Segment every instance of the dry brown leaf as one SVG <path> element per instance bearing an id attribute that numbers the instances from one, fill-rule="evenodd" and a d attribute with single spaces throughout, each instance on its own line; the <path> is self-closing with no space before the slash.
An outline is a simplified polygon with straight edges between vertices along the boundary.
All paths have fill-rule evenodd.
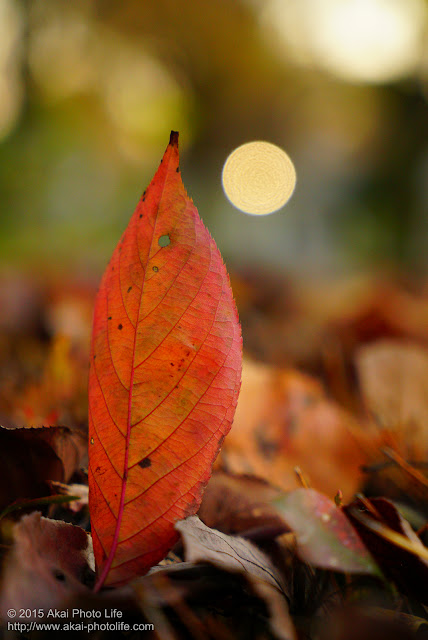
<path id="1" fill-rule="evenodd" d="M 41 430 L 31 429 L 10 429 L 0 428 L 0 510 L 16 500 L 44 496 L 50 494 L 48 481 L 53 480 L 64 481 L 64 470 L 63 465 L 53 449 L 41 436 Z"/>
<path id="2" fill-rule="evenodd" d="M 73 430 L 66 427 L 51 427 L 47 429 L 42 429 L 41 437 L 51 446 L 63 464 L 65 481 L 68 482 L 74 472 L 83 466 L 87 466 L 87 437 L 82 431 L 75 429 Z"/>
<path id="3" fill-rule="evenodd" d="M 276 638 L 280 640 L 290 640 L 295 638 L 295 632 L 290 620 L 288 610 L 284 605 L 284 598 L 277 588 L 269 584 L 254 580 L 249 573 L 232 571 L 212 564 L 183 562 L 170 566 L 156 566 L 145 576 L 136 580 L 131 584 L 141 608 L 149 620 L 153 621 L 157 632 L 162 639 L 191 638 L 205 639 L 218 638 L 230 640 L 240 638 L 245 639 Z M 176 617 L 187 631 L 187 635 L 177 632 Z M 174 616 L 171 620 L 171 611 Z"/>
<path id="4" fill-rule="evenodd" d="M 301 487 L 294 470 L 297 465 L 308 478 L 311 486 L 331 496 L 341 489 L 345 500 L 351 497 L 360 486 L 363 476 L 360 468 L 367 460 L 365 449 L 366 436 L 362 427 L 350 414 L 325 397 L 320 384 L 315 379 L 291 369 L 280 369 L 246 360 L 243 367 L 242 387 L 232 430 L 225 440 L 218 464 L 235 473 L 254 474 L 285 490 Z"/>
<path id="5" fill-rule="evenodd" d="M 252 476 L 231 474 L 226 472 L 216 471 L 212 476 L 205 490 L 203 498 L 198 514 L 199 518 L 208 526 L 219 530 L 225 533 L 239 533 L 257 530 L 271 532 L 266 535 L 272 536 L 272 530 L 286 530 L 283 521 L 278 516 L 276 510 L 271 507 L 270 502 L 281 495 L 281 491 L 264 480 Z"/>
<path id="6" fill-rule="evenodd" d="M 87 587 L 81 582 L 87 572 L 93 569 L 93 560 L 91 539 L 83 529 L 61 521 L 57 521 L 42 517 L 38 511 L 22 518 L 14 529 L 14 544 L 5 561 L 2 579 L 2 587 L 0 599 L 0 615 L 7 620 L 6 611 L 11 608 L 16 610 L 41 608 L 46 612 L 51 608 L 60 608 L 66 599 L 88 592 Z"/>
<path id="7" fill-rule="evenodd" d="M 185 561 L 193 563 L 210 563 L 216 566 L 230 571 L 244 573 L 250 581 L 255 590 L 265 601 L 270 612 L 272 629 L 279 640 L 295 640 L 296 636 L 295 630 L 288 612 L 288 608 L 285 596 L 285 586 L 281 576 L 275 568 L 269 558 L 250 542 L 239 537 L 230 536 L 214 529 L 209 529 L 196 515 L 176 523 L 175 527 L 179 532 L 182 538 L 185 552 Z"/>
<path id="8" fill-rule="evenodd" d="M 185 560 L 192 563 L 203 562 L 210 562 L 226 569 L 248 573 L 258 579 L 273 585 L 280 591 L 285 591 L 282 579 L 267 556 L 263 553 L 252 543 L 242 538 L 230 536 L 219 531 L 208 527 L 196 516 L 192 516 L 176 523 L 175 527 L 182 537 L 185 553 Z"/>
<path id="9" fill-rule="evenodd" d="M 86 436 L 80 430 L 71 430 L 66 427 L 32 428 L 15 428 L 9 424 L 0 428 L 0 509 L 19 499 L 40 497 L 49 493 L 48 482 L 52 481 L 67 482 L 76 471 L 87 463 L 87 443 Z"/>

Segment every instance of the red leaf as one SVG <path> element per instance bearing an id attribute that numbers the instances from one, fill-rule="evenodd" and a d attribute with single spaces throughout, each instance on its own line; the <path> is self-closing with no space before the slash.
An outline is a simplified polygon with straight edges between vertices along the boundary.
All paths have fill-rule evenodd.
<path id="1" fill-rule="evenodd" d="M 173 523 L 196 512 L 221 443 L 231 426 L 240 387 L 242 343 L 237 313 L 226 269 L 216 246 L 183 187 L 179 170 L 178 133 L 173 133 L 158 171 L 140 201 L 104 275 L 95 304 L 89 387 L 89 499 L 96 564 L 100 575 L 97 588 L 105 582 L 111 585 L 121 584 L 146 571 L 164 556 L 178 538 Z"/>

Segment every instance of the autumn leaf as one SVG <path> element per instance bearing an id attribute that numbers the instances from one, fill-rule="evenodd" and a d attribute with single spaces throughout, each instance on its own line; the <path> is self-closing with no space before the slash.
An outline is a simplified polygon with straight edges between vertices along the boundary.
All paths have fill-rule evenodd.
<path id="1" fill-rule="evenodd" d="M 33 610 L 42 608 L 45 615 L 49 608 L 60 608 L 69 597 L 80 594 L 88 595 L 89 590 L 82 581 L 85 577 L 89 577 L 92 569 L 93 560 L 90 537 L 82 528 L 63 522 L 42 517 L 38 511 L 22 518 L 14 528 L 14 544 L 6 558 L 2 576 L 2 586 L 0 598 L 0 615 L 4 620 L 8 620 L 7 609 L 31 609 L 30 615 L 36 615 Z"/>
<path id="2" fill-rule="evenodd" d="M 400 591 L 408 596 L 420 599 L 424 604 L 428 604 L 428 597 L 426 587 L 428 579 L 428 550 L 423 544 L 408 522 L 399 512 L 394 504 L 385 498 L 357 499 L 345 508 L 345 513 L 354 526 L 365 545 L 381 568 L 385 575 L 396 584 Z"/>
<path id="3" fill-rule="evenodd" d="M 342 572 L 379 575 L 380 571 L 356 532 L 341 509 L 334 504 L 328 497 L 312 489 L 305 489 L 301 488 L 289 493 L 274 501 L 279 514 L 283 517 L 296 536 L 298 553 L 300 558 L 318 567 Z"/>
<path id="4" fill-rule="evenodd" d="M 253 566 L 232 566 L 213 553 L 209 563 L 203 560 L 204 548 L 200 546 L 201 562 L 193 563 L 187 561 L 167 566 L 157 565 L 147 575 L 116 591 L 122 592 L 129 587 L 134 592 L 138 603 L 149 621 L 154 623 L 157 635 L 164 640 L 207 640 L 213 638 L 244 640 L 267 638 L 271 640 L 295 640 L 296 634 L 285 598 L 275 584 L 259 579 L 252 570 Z M 233 546 L 235 537 L 225 536 Z M 231 555 L 235 552 L 232 546 Z"/>
<path id="5" fill-rule="evenodd" d="M 9 426 L 0 426 L 0 510 L 16 500 L 28 499 L 45 496 L 50 492 L 49 481 L 68 481 L 76 470 L 84 463 L 87 454 L 86 437 L 78 430 L 71 430 L 65 427 L 33 428 L 18 428 L 11 424 L 5 423 Z"/>
<path id="6" fill-rule="evenodd" d="M 195 515 L 177 523 L 175 527 L 180 532 L 184 546 L 186 561 L 191 563 L 208 562 L 220 568 L 245 574 L 260 597 L 264 599 L 270 611 L 271 623 L 275 638 L 282 640 L 296 640 L 295 630 L 289 615 L 287 603 L 285 597 L 285 586 L 281 575 L 267 555 L 250 542 L 242 538 L 228 535 L 208 527 Z"/>
<path id="7" fill-rule="evenodd" d="M 165 555 L 177 539 L 174 522 L 196 512 L 221 443 L 231 426 L 240 386 L 242 345 L 239 323 L 227 273 L 216 245 L 201 220 L 181 181 L 179 166 L 178 133 L 172 132 L 170 141 L 155 177 L 143 195 L 106 269 L 95 304 L 89 387 L 89 500 L 96 564 L 99 575 L 97 590 L 102 584 L 117 585 L 145 572 Z"/>
<path id="8" fill-rule="evenodd" d="M 216 470 L 211 478 L 204 493 L 198 516 L 206 526 L 220 530 L 225 533 L 240 533 L 245 536 L 249 534 L 264 537 L 271 537 L 277 534 L 284 533 L 288 528 L 270 503 L 281 495 L 281 491 L 264 480 L 254 476 L 244 475 L 236 475 Z"/>
<path id="9" fill-rule="evenodd" d="M 241 537 L 231 536 L 207 527 L 196 515 L 176 523 L 175 528 L 180 532 L 185 548 L 185 559 L 189 562 L 211 562 L 215 564 L 232 570 L 243 571 L 254 576 L 259 580 L 269 583 L 281 592 L 286 592 L 281 576 L 267 556 L 249 541 Z"/>
<path id="10" fill-rule="evenodd" d="M 367 462 L 365 451 L 365 434 L 359 421 L 350 413 L 328 398 L 317 379 L 293 369 L 275 367 L 244 358 L 242 378 L 242 386 L 232 430 L 223 447 L 219 460 L 226 469 L 235 473 L 253 474 L 268 481 L 286 491 L 298 488 L 300 484 L 294 470 L 297 465 L 308 478 L 311 486 L 327 494 L 334 495 L 340 488 L 346 500 L 351 498 L 361 485 L 363 477 L 361 466 Z"/>

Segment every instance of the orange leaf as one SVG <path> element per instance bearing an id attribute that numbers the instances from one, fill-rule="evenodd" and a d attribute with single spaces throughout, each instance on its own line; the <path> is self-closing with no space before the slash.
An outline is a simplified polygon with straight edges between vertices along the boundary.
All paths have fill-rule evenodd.
<path id="1" fill-rule="evenodd" d="M 242 343 L 237 313 L 226 269 L 216 246 L 182 184 L 179 169 L 178 134 L 172 131 L 170 141 L 155 177 L 143 195 L 106 269 L 95 304 L 89 387 L 89 500 L 96 565 L 99 573 L 98 588 L 105 582 L 110 585 L 121 584 L 144 572 L 165 556 L 177 539 L 174 522 L 196 512 L 221 443 L 231 426 L 240 387 Z"/>

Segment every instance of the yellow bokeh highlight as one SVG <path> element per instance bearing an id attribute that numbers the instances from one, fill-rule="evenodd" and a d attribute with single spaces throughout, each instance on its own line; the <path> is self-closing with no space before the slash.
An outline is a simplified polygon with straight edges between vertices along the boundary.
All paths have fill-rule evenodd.
<path id="1" fill-rule="evenodd" d="M 263 141 L 254 141 L 242 145 L 234 150 L 228 157 L 224 165 L 222 175 L 222 182 L 224 191 L 231 204 L 245 213 L 256 215 L 266 215 L 274 212 L 283 207 L 293 194 L 296 182 L 296 174 L 294 166 L 291 160 L 284 150 L 271 143 Z"/>

